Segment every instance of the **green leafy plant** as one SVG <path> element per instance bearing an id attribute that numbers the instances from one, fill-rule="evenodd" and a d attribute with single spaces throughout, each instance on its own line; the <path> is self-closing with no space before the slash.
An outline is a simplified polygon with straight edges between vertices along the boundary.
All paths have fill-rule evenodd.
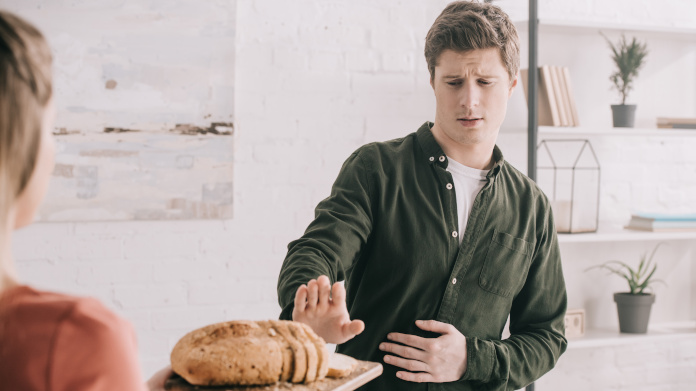
<path id="1" fill-rule="evenodd" d="M 633 83 L 638 74 L 643 64 L 648 53 L 647 44 L 638 42 L 634 36 L 629 44 L 624 35 L 622 35 L 620 40 L 615 44 L 607 38 L 604 34 L 600 33 L 606 40 L 613 53 L 612 58 L 617 68 L 615 72 L 610 75 L 610 79 L 621 96 L 622 99 L 621 104 L 625 104 L 628 94 L 633 87 Z"/>
<path id="2" fill-rule="evenodd" d="M 618 275 L 626 280 L 629 286 L 631 294 L 643 294 L 645 290 L 651 288 L 652 284 L 657 282 L 664 283 L 663 281 L 653 278 L 658 265 L 653 262 L 654 255 L 662 243 L 659 243 L 652 251 L 649 256 L 647 252 L 641 256 L 640 262 L 637 268 L 633 268 L 627 264 L 621 261 L 615 260 L 608 261 L 602 264 L 588 268 L 586 271 L 594 269 L 603 269 L 608 271 L 612 274 Z"/>

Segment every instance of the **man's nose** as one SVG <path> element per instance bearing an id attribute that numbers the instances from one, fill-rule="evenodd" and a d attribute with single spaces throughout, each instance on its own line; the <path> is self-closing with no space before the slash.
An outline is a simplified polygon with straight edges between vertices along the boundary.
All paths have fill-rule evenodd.
<path id="1" fill-rule="evenodd" d="M 461 90 L 460 99 L 460 106 L 467 108 L 472 108 L 478 106 L 480 99 L 480 90 L 477 84 L 470 83 L 466 83 Z"/>

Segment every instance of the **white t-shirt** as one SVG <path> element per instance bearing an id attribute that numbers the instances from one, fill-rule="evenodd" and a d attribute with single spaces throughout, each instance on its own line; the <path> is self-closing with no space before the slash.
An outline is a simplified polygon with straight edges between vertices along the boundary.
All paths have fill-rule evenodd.
<path id="1" fill-rule="evenodd" d="M 454 189 L 456 196 L 456 200 L 459 226 L 458 233 L 459 243 L 462 241 L 471 209 L 477 195 L 487 182 L 486 176 L 490 170 L 481 170 L 472 168 L 464 165 L 449 157 L 447 171 L 451 173 L 453 180 Z"/>

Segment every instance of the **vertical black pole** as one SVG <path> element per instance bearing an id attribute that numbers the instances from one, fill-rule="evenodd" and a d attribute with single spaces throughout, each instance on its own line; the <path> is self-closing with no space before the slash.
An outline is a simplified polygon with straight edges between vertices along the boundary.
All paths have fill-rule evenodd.
<path id="1" fill-rule="evenodd" d="M 537 61 L 538 43 L 538 23 L 537 0 L 529 0 L 529 53 L 528 76 L 528 132 L 528 177 L 535 181 L 537 178 L 537 156 L 536 151 L 538 124 L 538 107 L 538 81 L 539 77 Z"/>
<path id="2" fill-rule="evenodd" d="M 538 123 L 537 113 L 538 113 L 538 72 L 537 58 L 538 42 L 538 19 L 537 0 L 529 0 L 529 39 L 528 90 L 528 154 L 528 177 L 536 182 L 537 176 L 537 156 L 536 151 Z M 526 391 L 534 391 L 536 386 L 532 383 L 526 387 Z"/>

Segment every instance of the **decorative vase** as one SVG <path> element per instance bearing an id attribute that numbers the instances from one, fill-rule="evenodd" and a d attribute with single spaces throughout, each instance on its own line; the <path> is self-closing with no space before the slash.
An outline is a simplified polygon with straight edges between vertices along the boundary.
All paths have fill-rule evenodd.
<path id="1" fill-rule="evenodd" d="M 613 116 L 613 127 L 627 127 L 631 128 L 634 126 L 635 118 L 636 105 L 629 105 L 622 104 L 618 105 L 611 105 L 612 112 Z"/>
<path id="2" fill-rule="evenodd" d="M 651 307 L 655 300 L 655 295 L 643 293 L 642 294 L 620 293 L 614 293 L 614 300 L 617 305 L 619 320 L 620 331 L 623 333 L 646 333 L 650 315 Z"/>

